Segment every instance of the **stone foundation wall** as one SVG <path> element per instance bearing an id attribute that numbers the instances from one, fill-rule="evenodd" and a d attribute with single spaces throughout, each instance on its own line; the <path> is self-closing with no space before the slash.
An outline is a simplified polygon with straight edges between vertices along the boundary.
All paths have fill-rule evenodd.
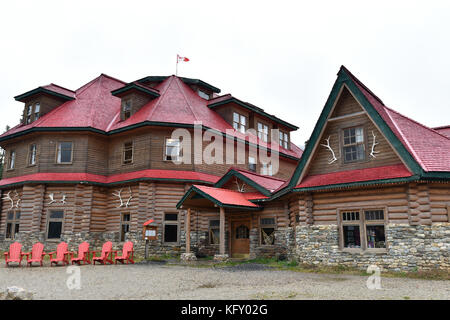
<path id="1" fill-rule="evenodd" d="M 449 254 L 450 250 L 450 223 L 441 223 L 428 226 L 416 226 L 396 224 L 387 224 L 386 229 L 386 241 L 388 247 L 385 252 L 376 252 L 365 251 L 358 253 L 345 252 L 339 249 L 339 237 L 337 225 L 296 226 L 296 237 L 297 245 L 293 250 L 293 257 L 301 263 L 317 265 L 334 266 L 341 265 L 365 269 L 372 264 L 379 266 L 386 270 L 401 271 L 407 271 L 437 269 L 450 270 Z"/>
<path id="2" fill-rule="evenodd" d="M 261 245 L 260 243 L 259 228 L 255 228 L 250 230 L 250 257 L 253 258 L 260 257 L 269 258 L 276 257 L 280 259 L 287 259 L 290 254 L 291 248 L 293 248 L 294 243 L 293 228 L 289 227 L 285 228 L 279 228 L 275 230 L 274 245 Z"/>

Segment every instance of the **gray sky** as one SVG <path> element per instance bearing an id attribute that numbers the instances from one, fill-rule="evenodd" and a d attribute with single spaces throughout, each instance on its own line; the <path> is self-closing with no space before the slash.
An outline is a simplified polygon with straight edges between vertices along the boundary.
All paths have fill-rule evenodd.
<path id="1" fill-rule="evenodd" d="M 14 100 L 13 96 L 52 82 L 74 90 L 100 74 L 105 73 L 128 82 L 149 75 L 169 75 L 175 73 L 176 53 L 187 57 L 192 61 L 179 65 L 179 75 L 201 79 L 241 99 L 252 103 L 300 127 L 291 139 L 301 146 L 308 139 L 330 91 L 340 65 L 344 64 L 390 107 L 428 126 L 450 125 L 450 1 L 372 1 L 370 6 L 367 1 L 199 1 L 43 1 L 4 1 L 0 13 L 0 132 L 8 123 L 11 127 L 19 122 L 23 104 Z"/>

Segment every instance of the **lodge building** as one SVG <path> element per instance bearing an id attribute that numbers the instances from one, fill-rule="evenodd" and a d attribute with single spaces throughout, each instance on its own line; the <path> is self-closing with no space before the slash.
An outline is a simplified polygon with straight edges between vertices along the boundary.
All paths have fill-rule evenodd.
<path id="1" fill-rule="evenodd" d="M 184 259 L 213 255 L 218 259 L 270 256 L 288 257 L 303 263 L 330 265 L 345 265 L 364 268 L 373 263 L 392 270 L 449 269 L 450 233 L 450 127 L 429 128 L 389 108 L 345 67 L 341 68 L 328 98 L 304 151 L 291 142 L 290 133 L 298 128 L 252 104 L 238 99 L 201 80 L 173 76 L 163 77 L 150 76 L 128 84 L 103 74 L 75 91 L 50 84 L 14 97 L 25 104 L 21 123 L 0 136 L 0 146 L 6 150 L 6 167 L 1 181 L 0 245 L 5 248 L 13 241 L 19 241 L 27 246 L 38 240 L 50 247 L 63 240 L 73 247 L 85 240 L 97 248 L 107 239 L 119 246 L 124 240 L 133 240 L 138 251 L 144 249 L 143 224 L 150 219 L 157 230 L 157 239 L 150 242 L 150 253 L 181 253 Z M 211 139 L 202 139 L 198 150 L 187 150 L 183 140 L 173 136 L 174 130 L 182 128 L 195 135 L 196 128 L 202 132 L 211 131 L 233 143 L 220 158 L 225 160 L 219 163 L 199 162 L 199 155 L 210 147 Z M 279 165 L 263 161 L 252 150 L 278 156 Z M 245 150 L 244 160 L 238 161 L 239 150 Z M 182 157 L 191 161 L 176 163 Z"/>

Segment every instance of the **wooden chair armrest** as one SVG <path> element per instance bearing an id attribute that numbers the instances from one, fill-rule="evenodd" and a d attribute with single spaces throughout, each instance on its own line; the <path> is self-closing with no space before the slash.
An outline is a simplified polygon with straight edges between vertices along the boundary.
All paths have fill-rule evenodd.
<path id="1" fill-rule="evenodd" d="M 28 256 L 33 252 L 22 252 L 21 255 L 23 256 L 27 256 L 28 259 Z"/>

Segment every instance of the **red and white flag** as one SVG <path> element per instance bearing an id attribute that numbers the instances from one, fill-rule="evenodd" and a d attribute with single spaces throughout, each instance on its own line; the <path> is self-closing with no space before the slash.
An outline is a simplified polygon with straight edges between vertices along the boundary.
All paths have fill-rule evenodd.
<path id="1" fill-rule="evenodd" d="M 190 60 L 186 57 L 182 57 L 177 54 L 177 63 L 180 62 L 187 62 Z"/>

